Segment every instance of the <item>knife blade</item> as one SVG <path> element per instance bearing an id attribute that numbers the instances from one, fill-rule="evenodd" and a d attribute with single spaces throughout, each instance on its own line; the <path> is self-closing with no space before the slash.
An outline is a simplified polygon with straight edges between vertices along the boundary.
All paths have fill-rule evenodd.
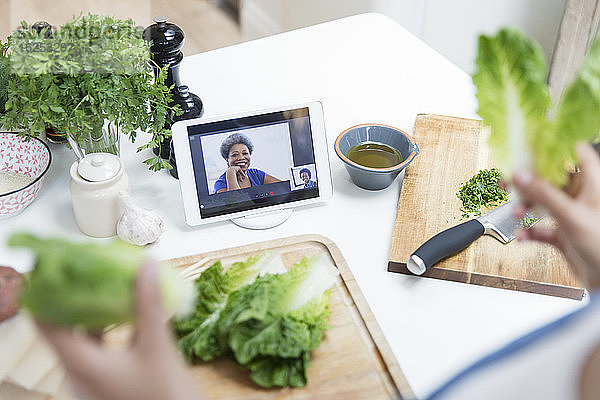
<path id="1" fill-rule="evenodd" d="M 442 231 L 425 242 L 409 257 L 406 264 L 409 271 L 417 275 L 422 275 L 427 269 L 443 259 L 459 252 L 483 235 L 490 235 L 506 245 L 515 238 L 515 229 L 523 227 L 523 221 L 513 217 L 513 212 L 518 201 L 512 200 L 476 218 Z M 541 217 L 528 214 L 534 219 L 526 228 L 533 226 Z"/>

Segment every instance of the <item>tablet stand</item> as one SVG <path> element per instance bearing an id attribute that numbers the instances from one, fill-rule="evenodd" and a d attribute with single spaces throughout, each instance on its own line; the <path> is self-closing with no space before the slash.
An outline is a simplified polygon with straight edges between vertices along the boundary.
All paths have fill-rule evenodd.
<path id="1" fill-rule="evenodd" d="M 241 227 L 249 229 L 266 229 L 278 226 L 287 220 L 291 215 L 294 209 L 284 209 L 281 210 L 242 217 L 231 219 L 231 222 Z"/>

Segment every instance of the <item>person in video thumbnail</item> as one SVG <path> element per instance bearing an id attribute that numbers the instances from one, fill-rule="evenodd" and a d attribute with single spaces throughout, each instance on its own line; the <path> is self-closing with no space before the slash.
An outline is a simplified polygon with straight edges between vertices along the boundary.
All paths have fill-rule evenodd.
<path id="1" fill-rule="evenodd" d="M 300 171 L 300 177 L 304 183 L 304 188 L 312 188 L 316 187 L 316 182 L 311 180 L 310 181 L 311 175 L 311 171 L 307 168 L 302 168 Z"/>
<path id="2" fill-rule="evenodd" d="M 282 181 L 258 169 L 253 168 L 249 168 L 254 147 L 252 143 L 248 137 L 242 134 L 235 133 L 228 136 L 222 143 L 220 147 L 220 153 L 227 163 L 228 168 L 217 180 L 214 185 L 214 192 L 219 193 L 271 183 Z"/>

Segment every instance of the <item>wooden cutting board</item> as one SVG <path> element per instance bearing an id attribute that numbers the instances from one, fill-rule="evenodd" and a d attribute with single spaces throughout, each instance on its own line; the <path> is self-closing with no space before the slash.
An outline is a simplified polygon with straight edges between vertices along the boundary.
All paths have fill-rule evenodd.
<path id="1" fill-rule="evenodd" d="M 194 377 L 198 380 L 206 399 L 307 399 L 414 399 L 414 394 L 397 362 L 338 247 L 331 241 L 321 236 L 313 235 L 302 235 L 170 260 L 172 265 L 181 269 L 187 278 L 194 279 L 217 260 L 221 260 L 226 268 L 235 262 L 244 260 L 250 255 L 269 250 L 278 252 L 287 268 L 307 256 L 322 253 L 331 259 L 340 272 L 339 279 L 332 292 L 330 308 L 331 312 L 329 322 L 331 329 L 326 331 L 320 347 L 311 353 L 311 364 L 307 371 L 307 385 L 303 388 L 269 389 L 261 388 L 250 380 L 248 371 L 244 370 L 232 361 L 223 359 L 191 366 Z M 112 344 L 125 343 L 131 330 L 125 326 L 109 332 L 107 340 Z"/>
<path id="2" fill-rule="evenodd" d="M 486 130 L 482 128 L 481 121 L 444 116 L 423 114 L 416 117 L 414 136 L 421 153 L 406 171 L 399 200 L 387 271 L 411 274 L 406 267 L 407 258 L 425 241 L 439 232 L 462 222 L 461 202 L 456 196 L 459 187 L 480 170 L 493 167 L 486 141 Z M 560 253 L 554 247 L 538 243 L 513 241 L 508 244 L 503 244 L 491 237 L 484 235 L 465 250 L 444 260 L 426 271 L 422 276 L 459 282 L 578 299 L 582 299 L 584 290 L 571 271 Z M 553 224 L 549 217 L 545 217 L 539 224 Z"/>

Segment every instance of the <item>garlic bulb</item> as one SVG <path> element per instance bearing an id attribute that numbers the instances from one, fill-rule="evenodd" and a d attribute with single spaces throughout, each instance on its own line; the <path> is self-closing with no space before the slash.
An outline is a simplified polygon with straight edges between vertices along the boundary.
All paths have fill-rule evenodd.
<path id="1" fill-rule="evenodd" d="M 155 242 L 159 238 L 163 231 L 163 221 L 155 211 L 142 208 L 136 204 L 134 202 L 128 193 L 122 190 L 119 194 L 119 203 L 123 212 L 117 224 L 117 235 L 123 240 L 130 243 L 141 246 Z"/>

